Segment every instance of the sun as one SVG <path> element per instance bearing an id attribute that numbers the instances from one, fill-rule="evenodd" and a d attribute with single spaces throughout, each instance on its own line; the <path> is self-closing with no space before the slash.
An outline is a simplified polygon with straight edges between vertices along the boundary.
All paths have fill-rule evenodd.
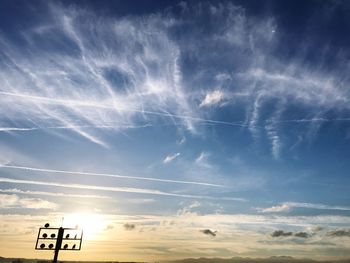
<path id="1" fill-rule="evenodd" d="M 83 230 L 83 234 L 84 240 L 94 240 L 98 239 L 100 235 L 102 235 L 103 231 L 106 227 L 106 222 L 104 216 L 99 214 L 91 213 L 75 213 L 73 214 L 66 214 L 63 219 L 63 227 L 72 228 L 78 228 Z"/>

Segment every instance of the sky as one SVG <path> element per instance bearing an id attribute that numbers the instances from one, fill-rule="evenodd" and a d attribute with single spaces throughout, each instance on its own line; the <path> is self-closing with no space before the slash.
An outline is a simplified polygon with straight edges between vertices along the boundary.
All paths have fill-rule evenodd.
<path id="1" fill-rule="evenodd" d="M 6 1 L 0 1 L 0 256 L 52 259 L 52 252 L 34 250 L 38 229 L 48 222 L 53 226 L 73 227 L 77 224 L 85 230 L 82 251 L 61 252 L 60 260 L 161 260 L 194 257 L 266 257 L 284 255 L 298 258 L 337 259 L 350 257 L 350 124 L 350 4 L 346 1 L 131 1 Z"/>

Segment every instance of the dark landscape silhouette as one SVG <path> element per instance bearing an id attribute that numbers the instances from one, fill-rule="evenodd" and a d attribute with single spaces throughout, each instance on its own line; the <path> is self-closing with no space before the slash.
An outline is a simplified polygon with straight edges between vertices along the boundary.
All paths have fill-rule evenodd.
<path id="1" fill-rule="evenodd" d="M 319 263 L 350 263 L 350 259 L 330 260 L 316 260 L 305 258 L 299 259 L 288 256 L 271 256 L 273 257 L 261 258 L 235 257 L 229 258 L 188 258 L 179 260 L 149 261 L 146 262 L 172 263 Z M 33 259 L 22 259 L 8 258 L 0 257 L 0 263 L 48 263 L 52 262 L 51 260 Z M 141 263 L 147 263 L 140 261 L 120 261 L 116 260 L 110 261 L 68 261 L 64 260 L 58 262 L 65 263 L 132 263 L 136 262 Z"/>

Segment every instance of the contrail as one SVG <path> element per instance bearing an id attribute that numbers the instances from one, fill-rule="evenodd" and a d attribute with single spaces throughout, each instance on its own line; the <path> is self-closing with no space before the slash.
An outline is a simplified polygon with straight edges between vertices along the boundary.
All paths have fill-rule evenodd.
<path id="1" fill-rule="evenodd" d="M 202 182 L 188 181 L 176 180 L 164 179 L 156 178 L 144 177 L 130 176 L 114 174 L 99 173 L 85 172 L 69 171 L 63 170 L 43 169 L 41 168 L 29 167 L 12 165 L 0 164 L 0 168 L 4 168 L 15 169 L 30 171 L 45 172 L 50 173 L 71 174 L 80 175 L 84 175 L 99 176 L 116 178 L 133 179 L 138 180 L 153 181 L 169 183 L 187 184 L 198 185 L 208 186 L 215 187 L 225 187 L 225 186 L 217 184 L 208 183 Z"/>
<path id="2" fill-rule="evenodd" d="M 4 132 L 17 131 L 31 131 L 39 129 L 37 128 L 27 128 L 11 127 L 0 127 L 0 132 Z"/>
<path id="3" fill-rule="evenodd" d="M 312 118 L 308 119 L 298 119 L 280 120 L 271 120 L 267 122 L 280 123 L 297 123 L 314 122 L 328 122 L 345 121 L 350 121 L 350 118 L 334 118 L 330 119 L 326 118 Z"/>
<path id="4" fill-rule="evenodd" d="M 22 131 L 26 131 L 45 130 L 55 129 L 62 130 L 72 130 L 84 128 L 103 129 L 110 129 L 123 128 L 128 129 L 135 128 L 133 129 L 140 128 L 145 128 L 153 126 L 150 124 L 146 124 L 144 125 L 76 125 L 58 126 L 38 127 L 0 127 L 0 132 Z"/>
<path id="5" fill-rule="evenodd" d="M 96 190 L 100 191 L 121 192 L 156 195 L 167 196 L 198 199 L 220 200 L 237 201 L 242 201 L 240 202 L 246 201 L 246 199 L 240 198 L 219 197 L 201 196 L 194 195 L 178 194 L 151 189 L 120 187 L 97 186 L 93 185 L 71 184 L 67 184 L 52 182 L 25 180 L 12 179 L 8 178 L 0 177 L 0 182 L 11 183 L 21 184 L 40 185 L 59 187 L 66 188 L 81 189 Z"/>
<path id="6" fill-rule="evenodd" d="M 107 105 L 99 103 L 88 101 L 82 101 L 63 99 L 50 98 L 46 97 L 36 96 L 24 94 L 20 94 L 9 92 L 0 91 L 0 94 L 8 96 L 12 96 L 17 97 L 28 100 L 37 101 L 44 103 L 55 104 L 66 107 L 74 106 L 89 107 L 105 109 L 131 112 L 135 112 L 145 114 L 161 116 L 166 117 L 170 117 L 180 119 L 190 120 L 208 123 L 224 125 L 244 127 L 248 127 L 250 125 L 243 124 L 239 122 L 231 122 L 207 119 L 185 115 L 181 115 L 161 112 L 144 110 L 135 109 L 129 108 L 117 107 L 114 105 Z"/>
<path id="7" fill-rule="evenodd" d="M 37 191 L 24 191 L 17 189 L 0 189 L 0 192 L 3 193 L 21 194 L 30 195 L 41 195 L 48 196 L 63 197 L 82 198 L 104 199 L 109 199 L 112 198 L 108 196 L 96 195 L 76 194 L 58 193 L 47 192 Z"/>

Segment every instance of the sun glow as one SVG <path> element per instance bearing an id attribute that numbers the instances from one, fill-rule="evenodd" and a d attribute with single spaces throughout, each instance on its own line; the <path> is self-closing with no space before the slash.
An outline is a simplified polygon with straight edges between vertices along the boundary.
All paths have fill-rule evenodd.
<path id="1" fill-rule="evenodd" d="M 83 239 L 86 240 L 95 240 L 99 238 L 106 226 L 106 222 L 104 216 L 99 214 L 89 213 L 77 213 L 75 214 L 69 214 L 64 216 L 63 226 L 66 227 L 70 227 L 74 228 L 75 227 L 79 228 L 83 230 Z"/>

